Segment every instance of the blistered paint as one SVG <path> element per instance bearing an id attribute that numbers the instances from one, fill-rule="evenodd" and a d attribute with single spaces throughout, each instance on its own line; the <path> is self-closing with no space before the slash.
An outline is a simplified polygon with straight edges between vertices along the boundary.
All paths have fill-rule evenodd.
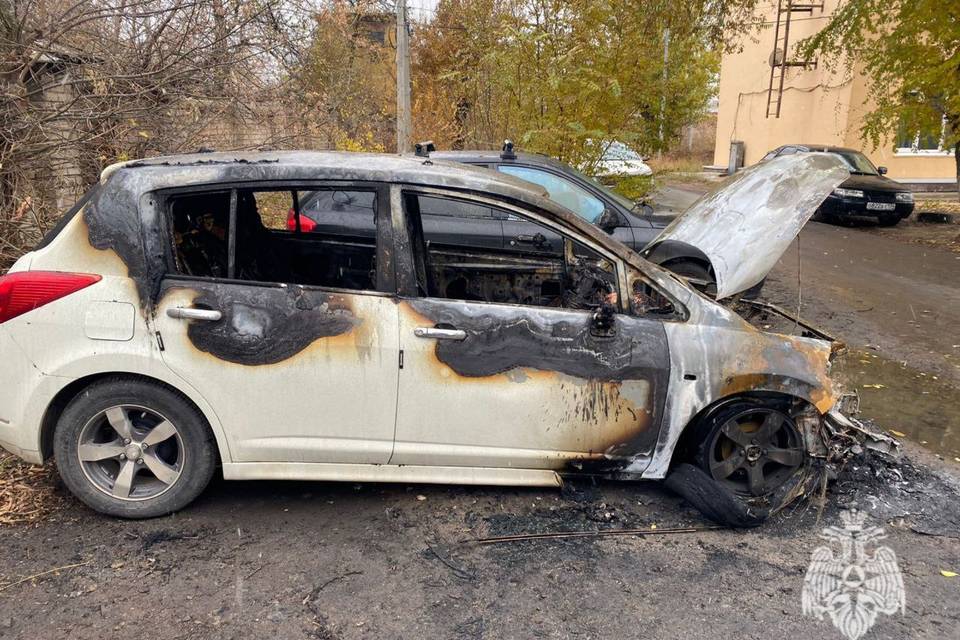
<path id="1" fill-rule="evenodd" d="M 529 307 L 467 303 L 426 299 L 401 302 L 401 314 L 406 326 L 454 327 L 467 333 L 463 341 L 438 341 L 428 347 L 430 380 L 418 379 L 418 390 L 437 385 L 437 392 L 461 398 L 461 393 L 494 400 L 485 415 L 489 422 L 488 432 L 507 443 L 518 428 L 529 429 L 539 423 L 537 431 L 552 442 L 550 448 L 567 453 L 556 460 L 556 469 L 583 470 L 589 465 L 590 470 L 621 468 L 639 456 L 649 456 L 656 441 L 669 379 L 667 338 L 659 322 L 622 315 L 618 316 L 611 336 L 593 335 L 591 313 Z M 463 439 L 475 437 L 476 428 L 463 428 Z M 403 438 L 402 419 L 397 436 Z M 419 368 L 404 373 L 417 376 Z"/>
<path id="2" fill-rule="evenodd" d="M 198 282 L 187 285 L 173 284 L 166 286 L 164 292 L 187 289 L 194 293 L 190 308 L 218 310 L 224 315 L 221 320 L 214 322 L 199 321 L 190 323 L 187 334 L 194 347 L 228 362 L 245 365 L 269 365 L 281 362 L 299 353 L 317 340 L 349 333 L 363 321 L 354 315 L 347 297 L 292 286 L 286 287 L 250 286 Z"/>

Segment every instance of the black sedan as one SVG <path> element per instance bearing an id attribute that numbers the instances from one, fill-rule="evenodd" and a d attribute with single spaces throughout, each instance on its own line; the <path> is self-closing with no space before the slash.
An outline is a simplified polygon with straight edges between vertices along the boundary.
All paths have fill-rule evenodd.
<path id="1" fill-rule="evenodd" d="M 640 252 L 663 231 L 679 212 L 659 212 L 645 202 L 633 202 L 571 166 L 548 156 L 514 151 L 512 142 L 506 141 L 501 151 L 470 150 L 454 151 L 432 151 L 430 158 L 468 164 L 501 172 L 541 186 L 548 192 L 550 199 L 564 206 L 633 249 Z M 694 247 L 667 242 L 657 248 L 655 254 L 644 257 L 690 279 L 694 286 L 711 293 L 714 282 L 713 271 L 709 259 Z"/>
<path id="2" fill-rule="evenodd" d="M 891 226 L 910 215 L 914 209 L 914 198 L 912 192 L 899 183 L 886 177 L 887 168 L 877 167 L 862 153 L 852 149 L 830 146 L 793 144 L 781 146 L 765 155 L 762 161 L 788 154 L 808 152 L 825 152 L 837 155 L 845 162 L 851 174 L 850 178 L 832 192 L 820 207 L 813 219 L 828 222 L 838 222 L 855 218 L 875 218 L 880 225 Z"/>

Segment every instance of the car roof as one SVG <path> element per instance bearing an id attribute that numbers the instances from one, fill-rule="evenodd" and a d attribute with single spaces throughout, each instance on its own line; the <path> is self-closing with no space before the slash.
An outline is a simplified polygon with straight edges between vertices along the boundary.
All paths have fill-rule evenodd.
<path id="1" fill-rule="evenodd" d="M 547 197 L 547 192 L 540 186 L 505 175 L 454 162 L 441 162 L 412 155 L 319 151 L 279 151 L 275 152 L 212 152 L 162 156 L 119 163 L 106 168 L 101 175 L 101 182 L 105 182 L 115 173 L 122 170 L 143 170 L 145 180 L 166 184 L 164 176 L 177 175 L 179 187 L 210 182 L 210 174 L 230 174 L 243 173 L 253 176 L 263 173 L 263 179 L 281 179 L 285 173 L 289 179 L 345 180 L 402 183 L 429 186 L 442 186 L 495 193 L 521 199 L 528 197 Z M 231 179 L 227 175 L 213 181 Z"/>
<path id="2" fill-rule="evenodd" d="M 457 150 L 455 151 L 435 151 L 430 154 L 430 158 L 465 163 L 498 163 L 509 164 L 513 163 L 537 165 L 551 167 L 558 170 L 569 170 L 569 165 L 546 155 L 524 152 L 515 152 L 513 157 L 504 158 L 499 150 Z"/>
<path id="3" fill-rule="evenodd" d="M 806 152 L 816 151 L 825 152 L 836 152 L 861 153 L 855 149 L 837 146 L 816 144 L 808 144 L 787 144 L 777 147 L 777 151 L 786 147 L 793 147 Z"/>

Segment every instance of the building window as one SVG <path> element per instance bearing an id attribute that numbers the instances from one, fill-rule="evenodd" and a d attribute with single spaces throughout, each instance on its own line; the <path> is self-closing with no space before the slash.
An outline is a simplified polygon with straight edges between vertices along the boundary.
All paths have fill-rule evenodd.
<path id="1" fill-rule="evenodd" d="M 946 117 L 944 117 L 938 130 L 923 130 L 919 131 L 908 129 L 902 122 L 898 129 L 896 143 L 896 154 L 901 155 L 919 155 L 952 154 L 954 150 L 943 147 L 948 134 Z"/>

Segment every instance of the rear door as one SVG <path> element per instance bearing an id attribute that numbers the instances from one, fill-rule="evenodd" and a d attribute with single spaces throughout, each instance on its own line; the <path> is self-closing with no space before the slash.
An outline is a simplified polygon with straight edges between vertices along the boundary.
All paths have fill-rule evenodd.
<path id="1" fill-rule="evenodd" d="M 537 250 L 442 251 L 423 241 L 416 213 L 421 191 L 410 190 L 394 197 L 395 229 L 405 229 L 410 240 L 398 240 L 398 266 L 402 271 L 399 337 L 403 360 L 399 386 L 396 444 L 391 464 L 557 469 L 572 465 L 604 464 L 608 459 L 650 451 L 656 442 L 669 371 L 667 343 L 661 322 L 616 313 L 608 330 L 597 330 L 593 317 L 602 299 L 615 300 L 621 287 L 621 266 L 611 255 L 507 203 L 488 203 L 521 218 L 534 232 L 559 238 L 559 251 Z M 430 191 L 429 197 L 462 197 Z"/>
<path id="2" fill-rule="evenodd" d="M 397 306 L 391 295 L 394 287 L 391 234 L 387 191 L 377 185 L 287 185 L 271 183 L 256 187 L 219 188 L 212 191 L 163 194 L 159 207 L 169 226 L 173 254 L 154 310 L 165 363 L 206 398 L 224 425 L 233 462 L 387 463 L 393 444 L 399 352 Z M 318 220 L 318 230 L 300 233 L 287 231 L 286 215 L 296 192 L 306 188 L 326 190 L 328 196 L 349 207 L 325 207 L 331 217 Z M 374 222 L 376 237 L 363 231 Z M 344 228 L 362 231 L 344 235 Z"/>

